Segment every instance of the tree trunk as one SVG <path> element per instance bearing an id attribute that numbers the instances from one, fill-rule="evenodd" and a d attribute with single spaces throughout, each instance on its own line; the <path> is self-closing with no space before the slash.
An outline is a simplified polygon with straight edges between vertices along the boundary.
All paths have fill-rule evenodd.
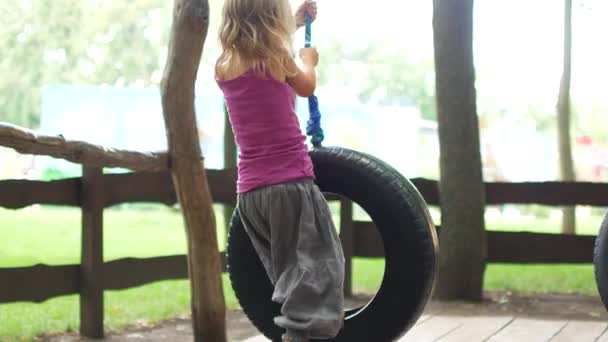
<path id="1" fill-rule="evenodd" d="M 563 70 L 560 84 L 559 95 L 557 104 L 558 120 L 558 137 L 560 172 L 561 181 L 575 181 L 575 174 L 572 153 L 570 130 L 571 112 L 570 94 L 571 72 L 572 18 L 572 0 L 564 0 L 565 5 L 564 10 L 564 34 L 563 57 Z M 562 233 L 567 234 L 574 234 L 576 229 L 575 207 L 563 207 L 562 226 Z"/>
<path id="2" fill-rule="evenodd" d="M 195 89 L 195 82 L 209 23 L 209 9 L 207 0 L 175 0 L 173 19 L 168 55 L 161 86 L 162 103 L 168 141 L 169 153 L 173 180 L 177 196 L 182 209 L 187 232 L 188 250 L 188 267 L 191 285 L 191 294 L 192 316 L 195 341 L 226 341 L 225 320 L 225 308 L 221 277 L 221 261 L 218 249 L 215 222 L 210 193 L 203 164 L 194 107 Z"/>
<path id="3" fill-rule="evenodd" d="M 434 0 L 434 15 L 433 20 L 435 55 L 436 85 L 440 151 L 440 190 L 441 212 L 440 254 L 438 280 L 435 290 L 435 297 L 440 300 L 459 300 L 478 301 L 482 299 L 483 277 L 485 269 L 486 243 L 484 220 L 485 193 L 482 177 L 478 120 L 476 110 L 475 76 L 473 58 L 473 0 Z"/>
<path id="4" fill-rule="evenodd" d="M 227 109 L 226 104 L 224 104 L 224 114 L 225 120 L 224 125 L 224 169 L 232 169 L 237 167 L 237 149 L 235 141 L 234 134 L 232 128 L 230 124 L 229 117 Z M 235 208 L 230 206 L 224 206 L 225 236 L 227 242 L 227 236 L 229 232 L 229 224 L 231 220 L 232 215 Z"/>

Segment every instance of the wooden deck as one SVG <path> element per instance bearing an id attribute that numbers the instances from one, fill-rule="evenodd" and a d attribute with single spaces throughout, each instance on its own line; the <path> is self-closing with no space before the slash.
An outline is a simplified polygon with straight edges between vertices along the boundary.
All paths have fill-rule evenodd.
<path id="1" fill-rule="evenodd" d="M 477 342 L 485 341 L 492 342 L 534 342 L 538 341 L 565 342 L 581 342 L 608 341 L 608 322 L 593 321 L 547 320 L 532 318 L 519 318 L 511 316 L 494 316 L 490 317 L 472 316 L 467 317 L 443 315 L 424 315 L 418 322 L 399 342 Z M 248 342 L 265 342 L 270 341 L 262 336 L 256 336 L 242 341 Z"/>
<path id="2" fill-rule="evenodd" d="M 429 342 L 433 341 L 448 342 L 475 342 L 480 341 L 503 342 L 534 342 L 538 341 L 565 342 L 583 342 L 587 341 L 608 342 L 608 313 L 598 297 L 576 295 L 538 294 L 531 296 L 523 296 L 501 292 L 487 292 L 485 301 L 481 303 L 452 302 L 448 303 L 430 302 L 422 315 L 415 325 L 399 342 Z M 166 321 L 153 327 L 137 327 L 117 332 L 110 332 L 103 341 L 116 342 L 192 342 L 192 332 L 191 321 L 186 317 Z M 229 310 L 227 314 L 227 323 L 228 341 L 233 342 L 269 342 L 253 326 L 241 310 Z M 46 342 L 69 342 L 84 341 L 75 332 L 41 338 Z M 359 307 L 369 299 L 367 297 L 347 299 L 347 307 Z M 387 342 L 385 341 L 351 341 L 355 342 Z"/>

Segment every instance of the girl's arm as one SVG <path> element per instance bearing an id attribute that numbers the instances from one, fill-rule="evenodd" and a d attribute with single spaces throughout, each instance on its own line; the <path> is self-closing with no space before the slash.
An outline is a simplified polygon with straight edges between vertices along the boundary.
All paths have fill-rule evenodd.
<path id="1" fill-rule="evenodd" d="M 299 68 L 293 59 L 288 59 L 288 63 L 287 67 L 289 74 L 294 75 L 294 76 L 286 78 L 286 82 L 292 87 L 298 96 L 305 97 L 313 96 L 316 86 L 316 72 L 315 68 L 318 62 L 318 54 L 316 48 L 304 48 L 300 50 L 300 57 L 303 64 L 302 68 Z"/>

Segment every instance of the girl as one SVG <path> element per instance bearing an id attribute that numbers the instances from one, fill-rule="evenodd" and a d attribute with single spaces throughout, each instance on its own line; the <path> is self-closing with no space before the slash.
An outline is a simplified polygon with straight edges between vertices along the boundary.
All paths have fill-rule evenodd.
<path id="1" fill-rule="evenodd" d="M 225 0 L 220 36 L 223 51 L 216 64 L 216 79 L 226 99 L 231 124 L 240 150 L 237 187 L 238 197 L 238 209 L 245 227 L 274 287 L 272 300 L 281 304 L 281 316 L 275 317 L 275 324 L 286 330 L 282 341 L 307 341 L 311 338 L 326 339 L 335 337 L 343 323 L 343 290 L 344 256 L 327 204 L 319 189 L 314 183 L 313 166 L 294 109 L 293 92 L 300 96 L 311 96 L 315 90 L 318 55 L 315 48 L 300 49 L 301 68 L 291 59 L 291 37 L 296 28 L 304 25 L 304 13 L 316 17 L 316 6 L 314 2 L 304 2 L 293 17 L 288 0 Z"/>

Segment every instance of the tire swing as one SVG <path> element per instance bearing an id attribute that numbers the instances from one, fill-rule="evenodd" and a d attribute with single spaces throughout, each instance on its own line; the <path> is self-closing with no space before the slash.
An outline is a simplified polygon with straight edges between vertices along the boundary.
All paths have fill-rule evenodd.
<path id="1" fill-rule="evenodd" d="M 594 255 L 593 261 L 594 267 L 594 272 L 596 281 L 596 285 L 602 301 L 608 311 L 608 213 L 607 213 L 600 227 L 599 232 L 595 240 Z"/>
<path id="2" fill-rule="evenodd" d="M 316 97 L 312 95 L 309 99 L 310 118 L 307 129 L 314 147 L 310 152 L 317 184 L 323 193 L 333 193 L 347 197 L 360 206 L 368 213 L 378 230 L 384 244 L 385 258 L 385 272 L 378 292 L 368 304 L 345 312 L 344 326 L 334 341 L 354 342 L 361 341 L 388 342 L 397 339 L 412 327 L 421 314 L 430 296 L 434 283 L 438 251 L 436 232 L 424 200 L 415 187 L 397 171 L 382 161 L 370 155 L 338 147 L 319 147 L 324 137 L 320 124 L 320 114 Z M 280 304 L 271 301 L 273 288 L 244 228 L 236 209 L 231 221 L 227 250 L 227 261 L 230 278 L 235 294 L 245 314 L 263 335 L 273 341 L 280 341 L 283 330 L 274 324 L 273 318 L 280 315 Z M 307 17 L 306 28 L 306 47 L 310 46 L 310 21 Z"/>

